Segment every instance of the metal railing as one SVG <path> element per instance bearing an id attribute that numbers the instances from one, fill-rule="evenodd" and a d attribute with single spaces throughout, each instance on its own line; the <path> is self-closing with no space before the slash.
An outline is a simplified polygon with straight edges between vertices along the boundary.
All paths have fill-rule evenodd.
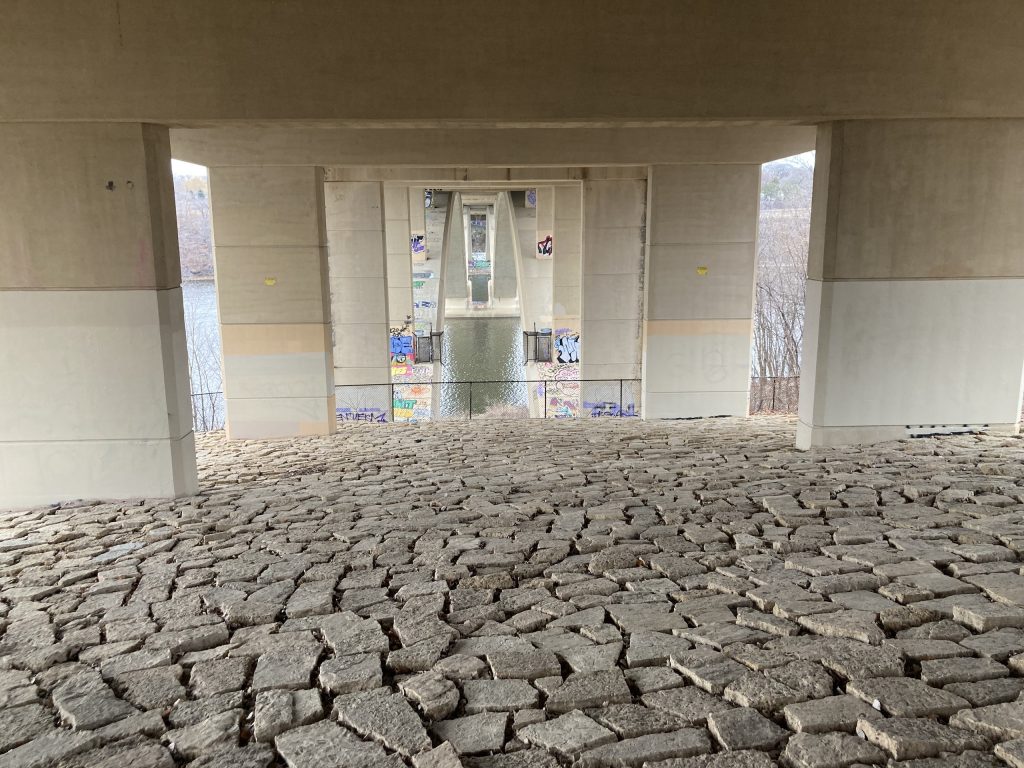
<path id="1" fill-rule="evenodd" d="M 396 421 L 482 419 L 640 417 L 640 379 L 581 380 L 577 379 L 535 379 L 537 380 L 407 382 L 373 385 L 336 385 L 337 420 L 382 423 Z M 752 377 L 750 393 L 750 414 L 797 413 L 800 379 L 796 377 Z M 196 433 L 224 429 L 225 409 L 223 392 L 192 393 L 193 426 Z"/>
<path id="2" fill-rule="evenodd" d="M 436 420 L 640 417 L 640 381 L 636 379 L 522 379 L 514 380 L 395 382 L 389 384 L 337 385 L 335 389 L 338 420 L 345 422 L 402 422 Z"/>
<path id="3" fill-rule="evenodd" d="M 779 413 L 796 414 L 798 409 L 800 376 L 792 376 L 788 377 L 751 377 L 749 414 L 766 414 Z"/>

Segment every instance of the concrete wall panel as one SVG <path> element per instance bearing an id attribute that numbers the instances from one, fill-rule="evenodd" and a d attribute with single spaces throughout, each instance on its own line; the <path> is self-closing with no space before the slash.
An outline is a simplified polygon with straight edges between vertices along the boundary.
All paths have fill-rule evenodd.
<path id="1" fill-rule="evenodd" d="M 328 319 L 328 309 L 323 300 L 323 281 L 320 272 L 321 264 L 326 258 L 326 248 L 314 246 L 274 247 L 222 246 L 218 244 L 216 251 L 218 290 L 218 308 L 222 324 L 285 323 L 325 323 Z"/>
<path id="2" fill-rule="evenodd" d="M 904 426 L 919 424 L 1011 424 L 1019 420 L 1022 365 L 1024 353 L 1024 279 L 968 279 L 963 280 L 809 281 L 809 321 L 818 319 L 818 329 L 828 329 L 828 344 L 817 348 L 813 365 L 819 378 L 801 384 L 823 387 L 815 411 L 802 410 L 801 419 L 810 426 Z"/>
<path id="3" fill-rule="evenodd" d="M 885 122 L 844 122 L 835 126 L 833 163 L 839 168 L 831 180 L 833 194 L 840 194 L 841 210 L 833 221 L 834 250 L 816 277 L 829 279 L 987 277 L 1024 277 L 1024 215 L 1024 121 L 965 121 Z"/>
<path id="4" fill-rule="evenodd" d="M 196 491 L 194 437 L 191 432 L 180 439 L 84 440 L 0 443 L 0 509 L 25 507 L 49 504 L 56 500 L 121 498 L 163 498 L 187 495 Z"/>
<path id="5" fill-rule="evenodd" d="M 191 410 L 189 398 L 180 289 L 161 291 L 0 291 L 0 401 L 6 404 L 4 419 L 0 420 L 0 441 L 179 439 L 191 432 Z M 165 378 L 170 367 L 183 379 L 168 390 Z"/>
<path id="6" fill-rule="evenodd" d="M 110 125 L 0 124 L 0 213 L 0 250 L 5 268 L 0 271 L 0 288 L 58 288 L 62 289 L 169 288 L 181 283 L 171 177 L 168 131 L 136 124 Z"/>
<path id="7" fill-rule="evenodd" d="M 328 434 L 334 430 L 335 418 L 335 399 L 333 395 L 326 397 L 298 398 L 284 397 L 231 399 L 227 401 L 228 421 L 228 438 L 234 440 L 278 438 Z"/>
<path id="8" fill-rule="evenodd" d="M 311 239 L 319 229 L 320 203 L 317 187 L 317 169 L 310 167 L 212 167 L 209 172 L 214 236 L 217 246 L 304 246 L 312 244 Z"/>
<path id="9" fill-rule="evenodd" d="M 749 241 L 744 243 L 709 243 L 694 245 L 652 245 L 649 271 L 648 312 L 650 317 L 660 320 L 676 320 L 704 318 L 750 318 L 755 271 L 755 242 Z"/>

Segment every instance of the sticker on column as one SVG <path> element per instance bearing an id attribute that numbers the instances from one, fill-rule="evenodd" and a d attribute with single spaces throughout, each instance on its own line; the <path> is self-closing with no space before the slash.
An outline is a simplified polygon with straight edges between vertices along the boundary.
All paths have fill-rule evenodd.
<path id="1" fill-rule="evenodd" d="M 414 257 L 424 255 L 426 251 L 425 244 L 425 235 L 421 233 L 415 233 L 411 235 L 410 240 L 411 252 Z"/>
<path id="2" fill-rule="evenodd" d="M 537 250 L 536 255 L 537 259 L 553 259 L 553 234 L 549 232 L 538 232 Z"/>
<path id="3" fill-rule="evenodd" d="M 535 187 L 531 189 L 527 189 L 525 193 L 525 208 L 537 208 L 537 191 Z"/>
<path id="4" fill-rule="evenodd" d="M 708 266 L 698 266 L 696 269 L 697 274 L 700 276 L 706 276 L 708 273 Z"/>
<path id="5" fill-rule="evenodd" d="M 264 280 L 264 284 L 268 287 L 272 287 L 276 285 L 277 279 L 276 277 L 266 277 Z"/>

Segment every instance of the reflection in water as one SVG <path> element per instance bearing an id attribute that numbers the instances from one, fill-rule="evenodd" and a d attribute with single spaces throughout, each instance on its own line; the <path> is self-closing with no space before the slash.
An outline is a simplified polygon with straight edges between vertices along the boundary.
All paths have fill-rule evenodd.
<path id="1" fill-rule="evenodd" d="M 472 418 L 521 415 L 527 415 L 527 392 L 525 383 L 513 383 L 523 378 L 522 359 L 522 330 L 519 318 L 506 317 L 494 318 L 471 317 L 447 319 L 445 324 L 442 380 L 454 382 L 497 382 L 489 384 L 472 384 Z M 466 385 L 444 385 L 441 400 L 441 418 L 465 418 L 470 411 L 470 386 Z"/>

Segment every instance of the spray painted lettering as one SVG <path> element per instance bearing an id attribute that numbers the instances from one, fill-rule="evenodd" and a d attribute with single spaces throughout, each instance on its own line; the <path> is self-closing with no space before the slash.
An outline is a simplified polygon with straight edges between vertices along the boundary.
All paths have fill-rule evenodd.
<path id="1" fill-rule="evenodd" d="M 580 341 L 579 334 L 572 334 L 559 337 L 555 342 L 555 346 L 558 363 L 576 363 L 580 362 Z"/>
<path id="2" fill-rule="evenodd" d="M 590 416 L 595 418 L 604 417 L 633 417 L 637 416 L 634 403 L 631 403 L 626 406 L 622 406 L 618 403 L 613 401 L 603 401 L 601 402 L 584 402 L 582 407 L 590 412 Z"/>
<path id="3" fill-rule="evenodd" d="M 356 408 L 340 407 L 336 409 L 337 416 L 340 420 L 350 422 L 387 423 L 387 417 L 383 410 L 379 408 Z"/>

